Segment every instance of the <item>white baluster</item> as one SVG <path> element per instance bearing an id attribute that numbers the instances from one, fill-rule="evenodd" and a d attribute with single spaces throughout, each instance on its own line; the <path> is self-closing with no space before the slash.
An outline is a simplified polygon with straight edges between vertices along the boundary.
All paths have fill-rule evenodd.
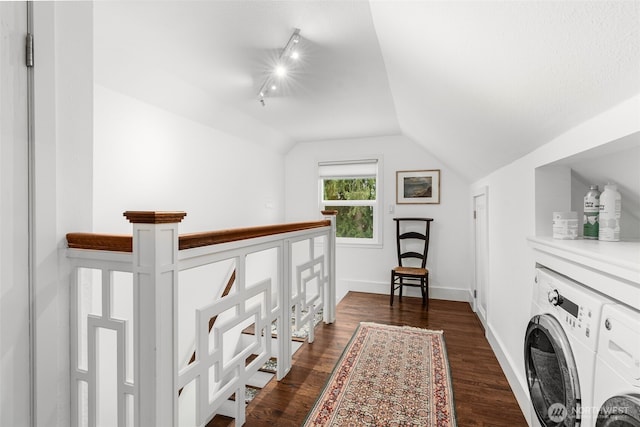
<path id="1" fill-rule="evenodd" d="M 282 282 L 278 290 L 279 305 L 281 314 L 277 324 L 277 339 L 278 351 L 277 370 L 276 377 L 279 382 L 291 369 L 291 320 L 291 288 L 293 281 L 291 269 L 292 245 L 291 240 L 285 239 L 281 251 L 281 275 L 280 275 Z"/>
<path id="2" fill-rule="evenodd" d="M 324 294 L 325 301 L 324 304 L 323 319 L 326 324 L 335 322 L 336 298 L 336 275 L 335 271 L 336 265 L 335 257 L 336 239 L 336 225 L 337 211 L 322 211 L 325 218 L 331 220 L 331 230 L 328 237 L 325 240 L 325 256 L 327 261 L 329 278 L 327 282 Z"/>

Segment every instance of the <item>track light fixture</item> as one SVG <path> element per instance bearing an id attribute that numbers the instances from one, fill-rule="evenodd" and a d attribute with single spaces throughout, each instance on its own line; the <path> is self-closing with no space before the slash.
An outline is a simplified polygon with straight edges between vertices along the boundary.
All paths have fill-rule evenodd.
<path id="1" fill-rule="evenodd" d="M 300 56 L 299 48 L 300 36 L 300 29 L 296 28 L 282 51 L 272 72 L 267 77 L 261 86 L 257 96 L 259 101 L 264 107 L 265 103 L 264 98 L 269 94 L 278 90 L 278 85 L 279 81 L 287 76 L 295 65 Z"/>

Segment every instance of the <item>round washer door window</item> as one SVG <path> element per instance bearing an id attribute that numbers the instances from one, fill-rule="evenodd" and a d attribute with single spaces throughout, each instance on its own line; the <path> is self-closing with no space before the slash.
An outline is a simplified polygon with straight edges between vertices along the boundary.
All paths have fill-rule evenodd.
<path id="1" fill-rule="evenodd" d="M 569 342 L 560 324 L 552 315 L 535 315 L 530 321 L 526 330 L 524 352 L 526 377 L 531 399 L 534 409 L 539 420 L 544 427 L 558 426 L 571 427 L 578 424 L 580 411 L 580 389 L 576 366 Z"/>
<path id="2" fill-rule="evenodd" d="M 615 396 L 608 399 L 602 406 L 599 411 L 596 423 L 596 427 L 640 427 L 640 395 L 636 394 L 621 396 Z"/>

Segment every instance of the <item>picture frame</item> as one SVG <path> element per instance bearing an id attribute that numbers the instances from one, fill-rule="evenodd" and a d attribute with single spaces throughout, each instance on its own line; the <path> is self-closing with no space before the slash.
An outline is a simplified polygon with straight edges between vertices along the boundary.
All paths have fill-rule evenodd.
<path id="1" fill-rule="evenodd" d="M 396 171 L 396 204 L 440 204 L 440 169 L 435 170 L 418 170 Z"/>

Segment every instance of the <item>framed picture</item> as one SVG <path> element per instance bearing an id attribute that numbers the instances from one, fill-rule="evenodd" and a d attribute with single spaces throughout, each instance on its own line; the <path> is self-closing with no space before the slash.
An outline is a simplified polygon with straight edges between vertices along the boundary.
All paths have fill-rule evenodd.
<path id="1" fill-rule="evenodd" d="M 396 204 L 440 204 L 440 170 L 415 170 L 411 171 L 396 171 Z"/>

